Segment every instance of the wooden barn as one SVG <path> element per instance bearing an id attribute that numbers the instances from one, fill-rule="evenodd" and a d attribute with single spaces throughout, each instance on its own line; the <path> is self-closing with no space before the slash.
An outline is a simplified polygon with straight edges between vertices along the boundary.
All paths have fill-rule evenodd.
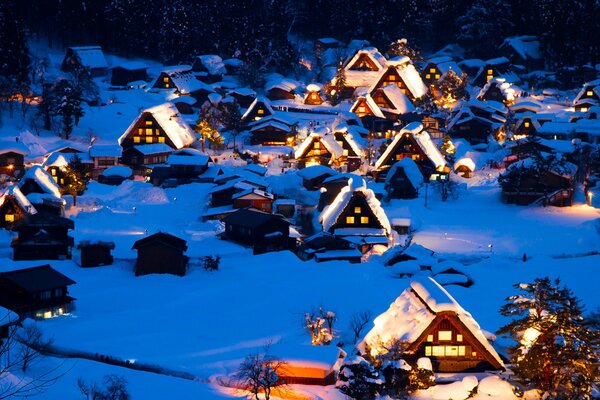
<path id="1" fill-rule="evenodd" d="M 275 345 L 271 350 L 274 355 L 285 363 L 283 368 L 278 373 L 280 378 L 287 384 L 295 384 L 325 386 L 334 385 L 337 379 L 337 374 L 344 359 L 346 354 L 342 349 L 336 346 L 314 346 L 310 345 L 294 346 L 281 346 Z"/>
<path id="2" fill-rule="evenodd" d="M 431 174 L 436 173 L 447 173 L 449 170 L 446 165 L 446 160 L 432 141 L 430 136 L 424 129 L 421 123 L 415 122 L 409 124 L 396 134 L 391 142 L 375 163 L 375 169 L 374 173 L 377 179 L 383 179 L 391 167 L 395 162 L 404 158 L 411 158 L 418 166 L 427 182 Z"/>
<path id="3" fill-rule="evenodd" d="M 374 326 L 357 346 L 361 352 L 368 353 L 373 357 L 387 352 L 386 345 L 397 340 L 408 343 L 403 355 L 407 362 L 414 363 L 421 357 L 427 357 L 431 360 L 434 372 L 475 372 L 504 370 L 503 361 L 488 340 L 486 335 L 470 313 L 463 309 L 447 291 L 431 277 L 410 281 L 410 287 L 404 290 L 398 298 L 394 300 L 387 311 L 375 318 Z"/>
<path id="4" fill-rule="evenodd" d="M 252 122 L 257 121 L 265 117 L 273 115 L 274 111 L 269 102 L 265 97 L 259 96 L 252 102 L 242 117 L 242 121 L 247 124 Z"/>
<path id="5" fill-rule="evenodd" d="M 79 46 L 77 47 L 71 47 L 67 48 L 65 56 L 62 63 L 61 70 L 64 71 L 72 71 L 78 68 L 82 68 L 88 72 L 93 77 L 98 77 L 106 75 L 108 71 L 108 64 L 105 58 L 102 50 L 100 46 Z"/>
<path id="6" fill-rule="evenodd" d="M 334 135 L 325 129 L 319 129 L 311 133 L 298 147 L 295 152 L 295 159 L 297 160 L 299 169 L 315 165 L 340 165 L 343 154 L 343 149 L 337 141 Z"/>
<path id="7" fill-rule="evenodd" d="M 189 258 L 184 254 L 188 247 L 186 241 L 168 233 L 158 232 L 135 242 L 132 248 L 138 252 L 135 268 L 135 275 L 138 276 L 150 274 L 162 274 L 166 273 L 180 276 L 184 276 L 187 270 Z"/>
<path id="8" fill-rule="evenodd" d="M 24 158 L 29 152 L 26 146 L 20 142 L 16 141 L 1 140 L 0 143 L 0 175 L 6 175 L 7 177 L 17 179 L 22 177 L 25 170 L 24 163 Z"/>
<path id="9" fill-rule="evenodd" d="M 379 201 L 372 190 L 367 188 L 365 180 L 361 179 L 349 179 L 347 187 L 343 188 L 330 205 L 324 208 L 319 217 L 324 232 L 328 232 L 340 237 L 352 238 L 353 242 L 359 244 L 363 253 L 367 251 L 374 245 L 388 245 L 388 236 L 391 232 L 391 227 L 388 219 Z"/>
<path id="10" fill-rule="evenodd" d="M 113 257 L 111 253 L 115 246 L 115 242 L 93 241 L 82 241 L 77 245 L 77 249 L 80 250 L 81 263 L 80 266 L 84 268 L 101 266 L 112 265 L 113 263 Z"/>
<path id="11" fill-rule="evenodd" d="M 145 64 L 137 62 L 129 62 L 125 64 L 116 66 L 111 69 L 111 79 L 110 83 L 112 87 L 119 88 L 128 89 L 132 87 L 136 87 L 141 85 L 145 85 L 146 80 L 148 79 L 147 72 L 147 67 Z"/>
<path id="12" fill-rule="evenodd" d="M 118 140 L 118 142 L 125 151 L 133 146 L 145 144 L 164 144 L 174 149 L 180 149 L 184 147 L 188 147 L 196 141 L 196 134 L 179 113 L 176 107 L 171 103 L 163 103 L 163 104 L 144 110 L 132 123 L 126 130 Z"/>
<path id="13" fill-rule="evenodd" d="M 12 230 L 15 226 L 27 221 L 30 216 L 38 212 L 35 208 L 17 186 L 9 186 L 4 192 L 0 198 L 0 226 L 5 229 Z"/>
<path id="14" fill-rule="evenodd" d="M 0 273 L 0 305 L 17 313 L 22 318 L 47 319 L 69 313 L 74 310 L 73 298 L 69 296 L 68 287 L 76 282 L 57 271 L 49 265 L 35 267 Z"/>
<path id="15" fill-rule="evenodd" d="M 254 145 L 279 146 L 293 146 L 296 136 L 296 125 L 291 123 L 286 120 L 272 116 L 268 116 L 252 124 L 250 129 L 251 137 L 251 144 Z"/>
<path id="16" fill-rule="evenodd" d="M 418 197 L 420 187 L 423 185 L 424 181 L 423 175 L 412 158 L 403 158 L 392 165 L 387 174 L 384 187 L 388 197 L 392 199 L 410 199 Z"/>
<path id="17" fill-rule="evenodd" d="M 58 260 L 71 259 L 71 253 L 74 242 L 73 237 L 68 235 L 68 231 L 74 229 L 74 224 L 73 220 L 45 212 L 39 212 L 30 216 L 27 220 L 16 226 L 13 229 L 18 232 L 18 236 L 12 240 L 11 246 L 13 249 L 13 260 L 17 261 L 24 260 Z"/>
<path id="18" fill-rule="evenodd" d="M 222 221 L 225 225 L 225 231 L 222 236 L 229 240 L 253 247 L 256 254 L 272 251 L 277 251 L 290 248 L 289 239 L 289 231 L 290 223 L 286 220 L 279 216 L 250 208 L 242 208 L 226 216 Z"/>

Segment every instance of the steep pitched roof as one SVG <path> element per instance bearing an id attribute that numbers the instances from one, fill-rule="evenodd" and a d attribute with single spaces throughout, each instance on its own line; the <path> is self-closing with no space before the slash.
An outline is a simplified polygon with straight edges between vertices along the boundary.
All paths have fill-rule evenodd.
<path id="1" fill-rule="evenodd" d="M 18 186 L 9 186 L 5 191 L 0 197 L 0 206 L 2 206 L 6 200 L 7 196 L 11 196 L 15 198 L 20 207 L 30 215 L 37 213 L 37 211 L 26 196 L 22 193 Z"/>
<path id="2" fill-rule="evenodd" d="M 92 69 L 101 68 L 107 68 L 108 66 L 107 62 L 100 46 L 81 46 L 77 47 L 71 47 L 68 49 L 72 50 L 78 59 L 81 66 Z"/>
<path id="3" fill-rule="evenodd" d="M 161 72 L 169 76 L 169 77 L 179 92 L 183 94 L 188 94 L 200 90 L 204 90 L 208 92 L 214 92 L 212 87 L 196 79 L 192 72 L 192 67 L 188 65 L 180 65 L 166 68 Z"/>
<path id="4" fill-rule="evenodd" d="M 337 221 L 349 204 L 355 193 L 362 193 L 370 208 L 387 235 L 391 232 L 391 227 L 388 219 L 379 201 L 372 190 L 367 188 L 366 183 L 364 179 L 357 180 L 350 178 L 347 186 L 342 189 L 331 204 L 323 209 L 319 217 L 321 223 L 324 231 L 329 231 L 335 225 Z"/>
<path id="5" fill-rule="evenodd" d="M 300 144 L 295 152 L 295 158 L 301 158 L 306 152 L 311 144 L 315 141 L 320 141 L 324 145 L 327 150 L 334 158 L 340 158 L 343 154 L 343 149 L 335 139 L 335 136 L 327 130 L 321 130 L 319 131 L 314 131 Z"/>
<path id="6" fill-rule="evenodd" d="M 35 293 L 45 290 L 49 290 L 75 284 L 76 282 L 57 271 L 47 264 L 41 266 L 1 273 L 0 278 L 5 279 L 9 281 L 30 293 Z"/>
<path id="7" fill-rule="evenodd" d="M 57 184 L 50 174 L 47 173 L 41 165 L 34 165 L 26 171 L 19 183 L 19 188 L 23 187 L 27 180 L 31 179 L 37 183 L 44 192 L 60 199 L 61 195 L 60 190 Z"/>
<path id="8" fill-rule="evenodd" d="M 255 108 L 261 104 L 263 104 L 265 108 L 268 112 L 269 114 L 267 115 L 273 115 L 274 111 L 270 104 L 269 100 L 262 96 L 257 96 L 254 100 L 243 115 L 241 119 L 244 120 L 250 115 Z"/>
<path id="9" fill-rule="evenodd" d="M 480 91 L 477 97 L 479 99 L 483 98 L 488 91 L 493 88 L 498 88 L 502 94 L 506 101 L 513 101 L 523 93 L 522 89 L 508 82 L 507 82 L 505 78 L 500 78 L 496 77 L 488 81 L 483 87 Z"/>
<path id="10" fill-rule="evenodd" d="M 386 177 L 385 185 L 387 186 L 393 178 L 396 173 L 398 169 L 402 169 L 413 187 L 416 189 L 420 187 L 424 183 L 424 179 L 423 175 L 414 161 L 410 158 L 403 158 L 392 165 Z"/>
<path id="11" fill-rule="evenodd" d="M 464 310 L 452 296 L 438 283 L 431 276 L 423 279 L 411 281 L 409 287 L 403 291 L 397 299 L 390 305 L 389 309 L 374 320 L 374 326 L 366 335 L 358 347 L 364 349 L 367 345 L 373 354 L 385 353 L 385 350 L 381 347 L 381 343 L 386 343 L 394 339 L 403 340 L 413 344 L 431 324 L 438 313 L 445 312 L 455 313 L 461 322 L 487 352 L 496 365 L 502 367 L 503 363 L 501 358 L 488 341 L 484 333 L 471 314 Z"/>
<path id="12" fill-rule="evenodd" d="M 156 121 L 161 127 L 177 149 L 191 145 L 196 140 L 196 136 L 194 132 L 181 116 L 174 104 L 170 103 L 164 103 L 145 110 L 137 117 L 118 140 L 120 145 L 127 137 L 130 132 L 142 117 L 145 112 L 151 114 Z"/>
<path id="13" fill-rule="evenodd" d="M 227 224 L 239 225 L 251 228 L 256 228 L 264 224 L 275 220 L 284 222 L 289 224 L 286 220 L 276 215 L 268 213 L 252 208 L 242 208 L 226 216 L 222 221 Z"/>

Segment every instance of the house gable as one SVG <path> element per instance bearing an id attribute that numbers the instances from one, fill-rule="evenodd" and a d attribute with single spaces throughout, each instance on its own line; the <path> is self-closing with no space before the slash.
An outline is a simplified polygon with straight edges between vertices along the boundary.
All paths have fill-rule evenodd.
<path id="1" fill-rule="evenodd" d="M 356 59 L 355 61 L 350 64 L 347 69 L 351 71 L 378 71 L 379 69 L 377 64 L 371 57 L 368 53 L 362 52 Z"/>
<path id="2" fill-rule="evenodd" d="M 386 151 L 382 156 L 383 158 L 377 162 L 378 168 L 385 167 L 389 167 L 398 161 L 404 158 L 412 158 L 416 163 L 429 161 L 429 158 L 417 143 L 413 136 L 409 133 L 400 133 L 397 135 L 401 135 L 400 139 L 391 143 L 390 146 L 394 146 L 390 152 Z"/>
<path id="3" fill-rule="evenodd" d="M 164 129 L 153 115 L 146 110 L 129 129 L 121 144 L 125 148 L 136 145 L 159 143 L 165 143 L 172 148 L 176 148 L 175 144 L 171 140 Z"/>
<path id="4" fill-rule="evenodd" d="M 368 103 L 366 98 L 364 97 L 360 97 L 362 98 L 357 99 L 356 103 L 352 106 L 351 112 L 355 113 L 359 118 L 361 118 L 365 116 L 374 116 L 376 115 L 374 111 Z"/>
<path id="5" fill-rule="evenodd" d="M 409 96 L 410 100 L 414 100 L 414 97 L 409 89 L 403 79 L 398 72 L 397 68 L 393 66 L 389 66 L 380 78 L 371 91 L 371 95 L 374 96 L 377 90 L 382 88 L 387 85 L 392 84 L 398 86 L 404 95 Z"/>
<path id="6" fill-rule="evenodd" d="M 345 228 L 364 228 L 385 229 L 380 222 L 371 208 L 362 192 L 354 192 L 352 197 L 329 230 L 332 234 L 336 229 Z"/>
<path id="7" fill-rule="evenodd" d="M 306 140 L 310 141 L 308 145 L 304 148 L 302 153 L 295 158 L 309 158 L 316 157 L 331 158 L 332 154 L 328 150 L 324 143 L 322 141 L 320 136 L 313 135 L 306 139 Z"/>
<path id="8" fill-rule="evenodd" d="M 273 115 L 273 111 L 270 106 L 268 106 L 265 102 L 261 100 L 255 99 L 246 112 L 242 118 L 245 122 L 257 121 L 264 117 Z"/>

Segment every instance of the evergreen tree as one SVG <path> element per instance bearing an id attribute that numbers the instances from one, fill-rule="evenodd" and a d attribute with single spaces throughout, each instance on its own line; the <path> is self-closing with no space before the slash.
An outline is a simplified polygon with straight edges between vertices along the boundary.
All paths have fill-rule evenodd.
<path id="1" fill-rule="evenodd" d="M 65 182 L 62 187 L 63 193 L 71 195 L 73 198 L 73 205 L 76 206 L 77 196 L 82 194 L 87 188 L 87 183 L 89 180 L 89 176 L 86 171 L 84 165 L 79 157 L 75 154 L 65 168 Z"/>
<path id="2" fill-rule="evenodd" d="M 70 82 L 65 79 L 60 79 L 54 86 L 52 89 L 54 93 L 50 96 L 55 100 L 52 112 L 53 114 L 61 117 L 62 121 L 62 132 L 66 140 L 69 139 L 74 127 L 78 124 L 79 119 L 84 115 L 81 105 L 81 94 L 74 88 Z"/>
<path id="3" fill-rule="evenodd" d="M 438 80 L 433 83 L 432 90 L 436 97 L 437 103 L 441 106 L 449 105 L 461 100 L 467 100 L 469 96 L 467 89 L 468 77 L 464 71 L 460 77 L 453 71 L 451 70 L 445 74 Z"/>
<path id="4" fill-rule="evenodd" d="M 414 63 L 424 61 L 424 59 L 419 48 L 408 44 L 408 39 L 402 38 L 390 43 L 388 48 L 387 53 L 390 58 L 400 56 L 406 56 L 410 58 Z M 418 68 L 416 63 L 414 66 Z"/>
<path id="5" fill-rule="evenodd" d="M 344 97 L 347 91 L 347 86 L 343 60 L 340 60 L 337 67 L 336 74 L 333 80 L 333 85 L 330 86 L 327 94 L 329 102 L 334 106 L 340 103 L 340 102 Z"/>
<path id="6" fill-rule="evenodd" d="M 513 371 L 526 382 L 531 383 L 548 393 L 551 398 L 591 398 L 592 384 L 597 383 L 600 376 L 596 363 L 600 356 L 600 332 L 592 326 L 588 326 L 585 321 L 579 299 L 568 289 L 561 287 L 558 280 L 553 282 L 547 277 L 542 279 L 535 279 L 533 283 L 521 283 L 513 286 L 522 293 L 507 298 L 508 303 L 501 308 L 501 314 L 513 318 L 511 322 L 500 329 L 499 333 L 513 338 L 518 344 L 512 348 Z"/>
<path id="7" fill-rule="evenodd" d="M 233 139 L 233 148 L 234 152 L 237 151 L 236 144 L 236 139 L 238 135 L 242 128 L 242 123 L 241 118 L 242 116 L 239 105 L 236 100 L 229 102 L 223 102 L 222 105 L 223 112 L 222 113 L 222 118 L 221 122 L 224 129 L 228 131 Z"/>

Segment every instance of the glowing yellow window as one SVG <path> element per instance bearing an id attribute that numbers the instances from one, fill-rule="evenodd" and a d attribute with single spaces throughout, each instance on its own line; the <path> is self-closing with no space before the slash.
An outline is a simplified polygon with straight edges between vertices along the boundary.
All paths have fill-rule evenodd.
<path id="1" fill-rule="evenodd" d="M 592 90 L 588 90 L 586 93 L 587 96 L 593 96 L 593 92 Z"/>
<path id="2" fill-rule="evenodd" d="M 349 153 L 347 149 L 343 149 L 343 156 L 348 156 Z"/>
<path id="3" fill-rule="evenodd" d="M 354 207 L 354 213 L 356 214 L 360 214 L 361 212 L 361 207 Z"/>
<path id="4" fill-rule="evenodd" d="M 258 109 L 257 112 L 258 115 L 262 115 L 264 114 L 264 110 L 262 109 Z"/>
<path id="5" fill-rule="evenodd" d="M 465 356 L 466 352 L 466 347 L 464 346 L 458 346 L 458 355 L 461 356 Z"/>
<path id="6" fill-rule="evenodd" d="M 5 217 L 5 222 L 14 222 L 14 218 L 15 219 L 13 214 L 6 214 Z"/>
<path id="7" fill-rule="evenodd" d="M 46 311 L 45 313 L 44 311 L 43 318 L 45 319 L 52 318 L 52 312 L 50 311 Z"/>
<path id="8" fill-rule="evenodd" d="M 55 171 L 57 170 L 53 168 L 52 170 L 51 168 L 51 174 L 52 176 L 56 176 L 57 171 Z"/>
<path id="9" fill-rule="evenodd" d="M 318 94 L 313 92 L 311 95 L 311 97 L 313 100 L 317 100 L 318 98 Z"/>
<path id="10" fill-rule="evenodd" d="M 346 219 L 346 223 L 349 224 L 353 224 L 355 223 L 355 219 L 354 216 L 347 216 Z"/>
<path id="11" fill-rule="evenodd" d="M 358 112 L 361 113 L 365 113 L 366 111 L 366 107 L 364 106 L 359 106 L 358 108 Z"/>
<path id="12" fill-rule="evenodd" d="M 477 356 L 477 352 L 475 351 L 474 351 L 471 353 L 472 357 L 476 357 Z"/>
<path id="13" fill-rule="evenodd" d="M 134 139 L 133 137 L 134 143 L 140 143 L 141 139 L 139 136 L 135 136 Z"/>
<path id="14" fill-rule="evenodd" d="M 446 346 L 445 351 L 445 355 L 448 356 L 458 356 L 459 351 L 458 350 L 458 346 Z"/>
<path id="15" fill-rule="evenodd" d="M 463 340 L 463 335 L 461 334 L 457 334 L 456 338 L 457 342 L 462 342 Z"/>
<path id="16" fill-rule="evenodd" d="M 435 79 L 439 79 L 440 78 L 440 74 L 436 74 L 435 77 Z"/>
<path id="17" fill-rule="evenodd" d="M 165 88 L 169 88 L 170 86 L 167 82 L 165 85 Z"/>
<path id="18" fill-rule="evenodd" d="M 588 110 L 588 108 L 586 107 L 582 107 L 581 110 L 583 112 L 587 112 Z"/>
<path id="19" fill-rule="evenodd" d="M 146 137 L 145 141 L 147 142 L 145 143 L 149 143 L 148 144 L 153 142 L 153 138 L 151 137 Z"/>
<path id="20" fill-rule="evenodd" d="M 396 76 L 394 75 L 390 75 L 388 78 L 389 81 L 396 81 Z"/>
<path id="21" fill-rule="evenodd" d="M 406 89 L 401 89 L 402 93 L 406 95 L 407 91 L 406 93 Z"/>
<path id="22" fill-rule="evenodd" d="M 153 130 L 152 128 L 149 128 L 145 129 L 145 134 L 147 135 L 151 135 L 153 134 Z"/>
<path id="23" fill-rule="evenodd" d="M 428 79 L 430 79 L 431 75 L 430 74 L 426 74 L 425 78 Z"/>
<path id="24" fill-rule="evenodd" d="M 425 349 L 425 356 L 426 356 L 430 357 L 432 352 L 432 347 L 430 346 L 426 346 Z"/>
<path id="25" fill-rule="evenodd" d="M 169 78 L 165 76 L 164 78 L 163 76 L 163 81 L 164 83 L 168 83 L 169 82 Z"/>
<path id="26" fill-rule="evenodd" d="M 444 356 L 445 354 L 445 346 L 432 346 L 431 356 Z"/>
<path id="27" fill-rule="evenodd" d="M 489 75 L 493 75 L 493 70 L 492 69 L 488 69 L 487 74 Z"/>
<path id="28" fill-rule="evenodd" d="M 435 73 L 436 72 L 435 68 L 430 68 L 430 73 Z"/>
<path id="29" fill-rule="evenodd" d="M 530 128 L 530 122 L 524 122 L 524 127 L 528 128 L 529 126 Z"/>
<path id="30" fill-rule="evenodd" d="M 141 134 L 139 135 L 143 134 L 143 130 L 144 132 L 143 128 L 138 128 L 138 134 Z"/>
<path id="31" fill-rule="evenodd" d="M 60 180 L 60 184 L 64 184 L 64 180 L 62 177 Z"/>
<path id="32" fill-rule="evenodd" d="M 361 216 L 361 224 L 368 224 L 369 222 L 369 217 L 365 216 Z"/>
<path id="33" fill-rule="evenodd" d="M 443 341 L 451 341 L 452 339 L 452 331 L 439 331 L 438 334 L 438 340 Z"/>
<path id="34" fill-rule="evenodd" d="M 152 125 L 152 121 L 150 120 L 146 120 L 145 123 L 146 126 L 150 126 Z"/>
<path id="35" fill-rule="evenodd" d="M 159 137 L 158 140 L 159 143 L 163 143 L 165 142 L 165 138 L 163 137 Z"/>
<path id="36" fill-rule="evenodd" d="M 434 338 L 434 335 L 431 334 L 427 336 L 427 342 L 433 342 Z"/>

